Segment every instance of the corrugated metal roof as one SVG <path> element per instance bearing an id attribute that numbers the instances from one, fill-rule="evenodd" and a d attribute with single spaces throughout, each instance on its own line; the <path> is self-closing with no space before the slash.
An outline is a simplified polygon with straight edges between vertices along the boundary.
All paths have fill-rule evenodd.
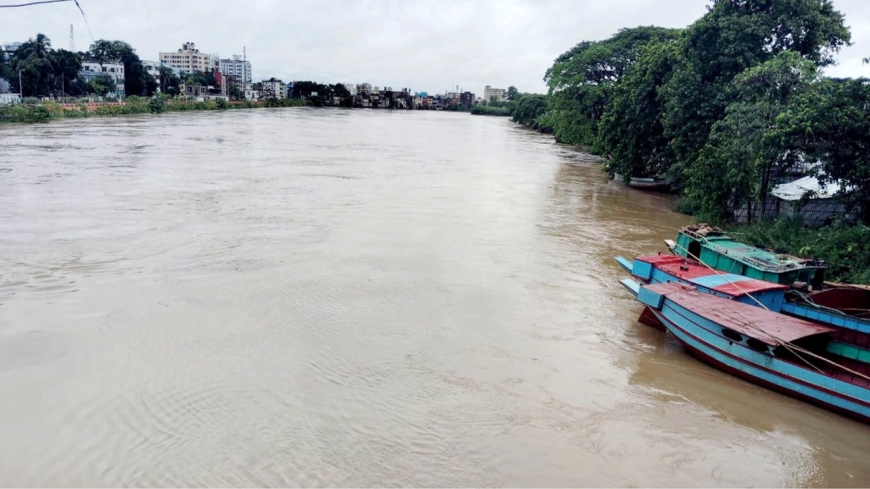
<path id="1" fill-rule="evenodd" d="M 831 198 L 840 191 L 840 185 L 836 182 L 825 185 L 824 189 L 816 176 L 807 176 L 793 182 L 776 186 L 771 192 L 774 196 L 787 201 L 796 201 L 802 199 L 807 192 L 815 192 L 815 199 L 826 199 Z"/>

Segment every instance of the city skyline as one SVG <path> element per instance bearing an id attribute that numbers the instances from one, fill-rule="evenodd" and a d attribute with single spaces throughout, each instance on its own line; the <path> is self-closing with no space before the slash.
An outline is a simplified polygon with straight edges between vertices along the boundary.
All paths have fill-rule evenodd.
<path id="1" fill-rule="evenodd" d="M 255 79 L 275 77 L 285 81 L 306 80 L 335 83 L 363 83 L 432 92 L 455 91 L 457 86 L 481 96 L 486 85 L 503 88 L 513 85 L 521 91 L 542 93 L 547 90 L 542 78 L 554 59 L 581 41 L 605 39 L 624 26 L 651 25 L 683 28 L 705 14 L 707 3 L 694 0 L 615 0 L 581 5 L 571 0 L 479 2 L 469 5 L 457 2 L 360 2 L 338 1 L 325 5 L 303 2 L 280 2 L 276 0 L 256 0 L 230 13 L 230 3 L 191 0 L 182 3 L 154 0 L 145 5 L 93 0 L 81 0 L 95 39 L 119 39 L 131 44 L 143 60 L 158 60 L 160 52 L 175 51 L 185 42 L 194 42 L 202 52 L 230 58 L 246 49 Z M 89 30 L 72 2 L 12 9 L 0 19 L 1 42 L 23 42 L 41 32 L 49 36 L 56 48 L 68 48 L 69 25 L 75 26 L 77 50 L 85 50 L 91 42 Z M 847 23 L 852 29 L 853 43 L 836 56 L 839 64 L 825 70 L 829 76 L 857 77 L 870 75 L 870 68 L 861 61 L 870 54 L 870 7 L 859 0 L 836 0 L 833 6 L 845 14 Z"/>

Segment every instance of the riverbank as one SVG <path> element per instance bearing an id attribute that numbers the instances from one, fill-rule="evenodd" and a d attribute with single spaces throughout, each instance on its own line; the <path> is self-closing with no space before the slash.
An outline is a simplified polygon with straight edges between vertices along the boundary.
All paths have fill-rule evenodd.
<path id="1" fill-rule="evenodd" d="M 216 100 L 200 101 L 185 99 L 158 97 L 149 99 L 137 97 L 129 97 L 123 102 L 92 103 L 88 102 L 76 103 L 66 103 L 46 102 L 35 104 L 22 104 L 0 107 L 0 123 L 42 123 L 57 119 L 74 118 L 116 116 L 152 113 L 246 109 L 308 106 L 308 101 L 296 99 L 271 99 L 257 102 Z"/>

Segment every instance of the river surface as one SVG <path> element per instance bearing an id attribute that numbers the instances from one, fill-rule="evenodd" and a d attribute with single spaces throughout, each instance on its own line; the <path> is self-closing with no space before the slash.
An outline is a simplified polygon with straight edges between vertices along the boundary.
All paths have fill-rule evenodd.
<path id="1" fill-rule="evenodd" d="M 612 258 L 658 251 L 688 218 L 674 213 L 668 197 L 634 191 L 608 181 L 597 160 L 502 119 L 443 113 L 313 109 L 280 109 L 79 120 L 0 129 L 0 486 L 577 486 L 581 485 L 688 486 L 867 486 L 870 482 L 870 428 L 723 374 L 689 357 L 675 340 L 635 322 L 641 308 L 617 283 L 623 274 Z"/>

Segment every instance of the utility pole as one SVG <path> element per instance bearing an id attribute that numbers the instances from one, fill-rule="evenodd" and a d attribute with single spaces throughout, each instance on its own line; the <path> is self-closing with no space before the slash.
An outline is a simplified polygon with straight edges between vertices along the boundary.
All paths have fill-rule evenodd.
<path id="1" fill-rule="evenodd" d="M 22 101 L 23 103 L 23 87 L 22 80 L 21 71 L 19 68 L 19 94 Z"/>
<path id="2" fill-rule="evenodd" d="M 69 50 L 74 53 L 75 51 L 74 30 L 73 24 L 70 25 L 69 46 Z"/>

